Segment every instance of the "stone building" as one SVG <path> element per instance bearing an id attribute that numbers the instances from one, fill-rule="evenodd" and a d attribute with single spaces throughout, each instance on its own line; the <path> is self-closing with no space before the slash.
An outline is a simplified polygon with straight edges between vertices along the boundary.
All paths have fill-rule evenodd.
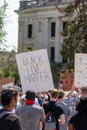
<path id="1" fill-rule="evenodd" d="M 74 0 L 20 0 L 20 5 L 18 10 L 16 10 L 16 12 L 18 15 L 19 16 L 18 21 L 19 28 L 18 31 L 18 51 L 21 52 L 25 49 L 33 50 L 44 49 L 46 48 L 48 51 L 48 55 L 53 61 L 60 62 L 63 60 L 60 54 L 60 52 L 62 44 L 63 38 L 60 33 L 63 29 L 65 25 L 67 19 L 63 18 L 63 14 L 58 11 L 58 6 L 60 7 L 65 5 L 68 3 L 72 2 Z"/>

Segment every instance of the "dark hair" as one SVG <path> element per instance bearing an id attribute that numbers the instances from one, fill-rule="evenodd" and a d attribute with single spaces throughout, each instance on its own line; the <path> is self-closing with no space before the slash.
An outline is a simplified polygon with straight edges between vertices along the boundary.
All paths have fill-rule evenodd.
<path id="1" fill-rule="evenodd" d="M 1 93 L 1 104 L 4 106 L 9 105 L 11 101 L 13 96 L 15 97 L 16 100 L 16 98 L 18 93 L 16 92 L 18 91 L 13 88 L 6 88 L 8 89 L 3 89 Z"/>
<path id="2" fill-rule="evenodd" d="M 26 96 L 24 97 L 28 100 L 35 100 L 35 96 L 36 96 L 35 92 L 31 90 L 27 90 L 29 91 L 26 91 Z"/>
<path id="3" fill-rule="evenodd" d="M 62 99 L 65 94 L 64 91 L 60 90 L 59 89 L 58 95 L 58 99 Z"/>
<path id="4" fill-rule="evenodd" d="M 81 97 L 79 102 L 76 107 L 76 109 L 81 116 L 87 116 L 87 97 Z"/>
<path id="5" fill-rule="evenodd" d="M 81 92 L 85 94 L 86 92 L 87 94 L 87 86 L 81 88 Z"/>

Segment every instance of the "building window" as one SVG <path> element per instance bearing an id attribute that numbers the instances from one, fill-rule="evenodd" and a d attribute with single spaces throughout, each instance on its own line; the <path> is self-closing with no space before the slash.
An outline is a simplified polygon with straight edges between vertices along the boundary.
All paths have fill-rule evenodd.
<path id="1" fill-rule="evenodd" d="M 66 27 L 68 22 L 64 21 L 63 24 L 63 25 L 64 37 L 67 37 L 68 35 L 68 33 Z M 65 31 L 65 29 L 66 29 L 66 30 Z"/>
<path id="2" fill-rule="evenodd" d="M 64 30 L 67 24 L 68 23 L 64 21 L 63 24 L 63 30 Z"/>
<path id="3" fill-rule="evenodd" d="M 32 38 L 32 24 L 29 24 L 28 27 L 28 38 Z"/>
<path id="4" fill-rule="evenodd" d="M 55 59 L 55 47 L 51 47 L 50 50 L 51 60 L 54 61 Z"/>
<path id="5" fill-rule="evenodd" d="M 32 51 L 32 47 L 30 47 L 26 48 L 30 51 Z"/>
<path id="6" fill-rule="evenodd" d="M 55 22 L 52 22 L 51 25 L 51 37 L 55 37 Z"/>
<path id="7" fill-rule="evenodd" d="M 67 63 L 67 59 L 64 59 L 63 57 L 62 62 L 63 63 Z"/>

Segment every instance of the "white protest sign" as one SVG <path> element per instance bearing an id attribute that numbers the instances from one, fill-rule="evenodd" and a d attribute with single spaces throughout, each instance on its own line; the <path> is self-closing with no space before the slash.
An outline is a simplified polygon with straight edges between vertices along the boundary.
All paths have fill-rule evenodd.
<path id="1" fill-rule="evenodd" d="M 53 89 L 54 87 L 51 73 L 49 61 L 47 53 L 47 50 L 46 49 L 42 49 L 42 50 L 33 51 L 17 54 L 16 57 L 18 68 L 19 72 L 22 85 L 23 92 L 27 92 L 25 91 L 30 89 L 35 91 L 36 92 L 47 91 Z"/>
<path id="2" fill-rule="evenodd" d="M 12 82 L 10 83 L 9 83 L 2 85 L 2 89 L 9 88 L 9 87 L 13 87 L 14 83 Z"/>
<path id="3" fill-rule="evenodd" d="M 87 86 L 87 54 L 81 53 L 76 53 L 75 56 L 75 71 L 74 75 L 75 73 L 74 78 L 74 83 L 76 87 L 80 87 Z"/>

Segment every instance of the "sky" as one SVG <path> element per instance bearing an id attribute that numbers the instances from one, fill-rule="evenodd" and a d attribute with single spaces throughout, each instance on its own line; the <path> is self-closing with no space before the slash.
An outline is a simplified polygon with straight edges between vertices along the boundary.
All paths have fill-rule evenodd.
<path id="1" fill-rule="evenodd" d="M 8 51 L 12 51 L 10 50 L 14 49 L 14 45 L 16 49 L 18 45 L 18 15 L 13 11 L 16 10 L 19 8 L 19 0 L 6 0 L 6 1 L 8 4 L 7 10 L 6 11 L 7 15 L 6 19 L 7 23 L 6 21 L 7 25 L 5 25 L 5 30 L 7 34 L 6 39 L 6 45 L 9 46 L 5 49 Z M 0 0 L 0 6 L 1 6 L 4 0 Z"/>

